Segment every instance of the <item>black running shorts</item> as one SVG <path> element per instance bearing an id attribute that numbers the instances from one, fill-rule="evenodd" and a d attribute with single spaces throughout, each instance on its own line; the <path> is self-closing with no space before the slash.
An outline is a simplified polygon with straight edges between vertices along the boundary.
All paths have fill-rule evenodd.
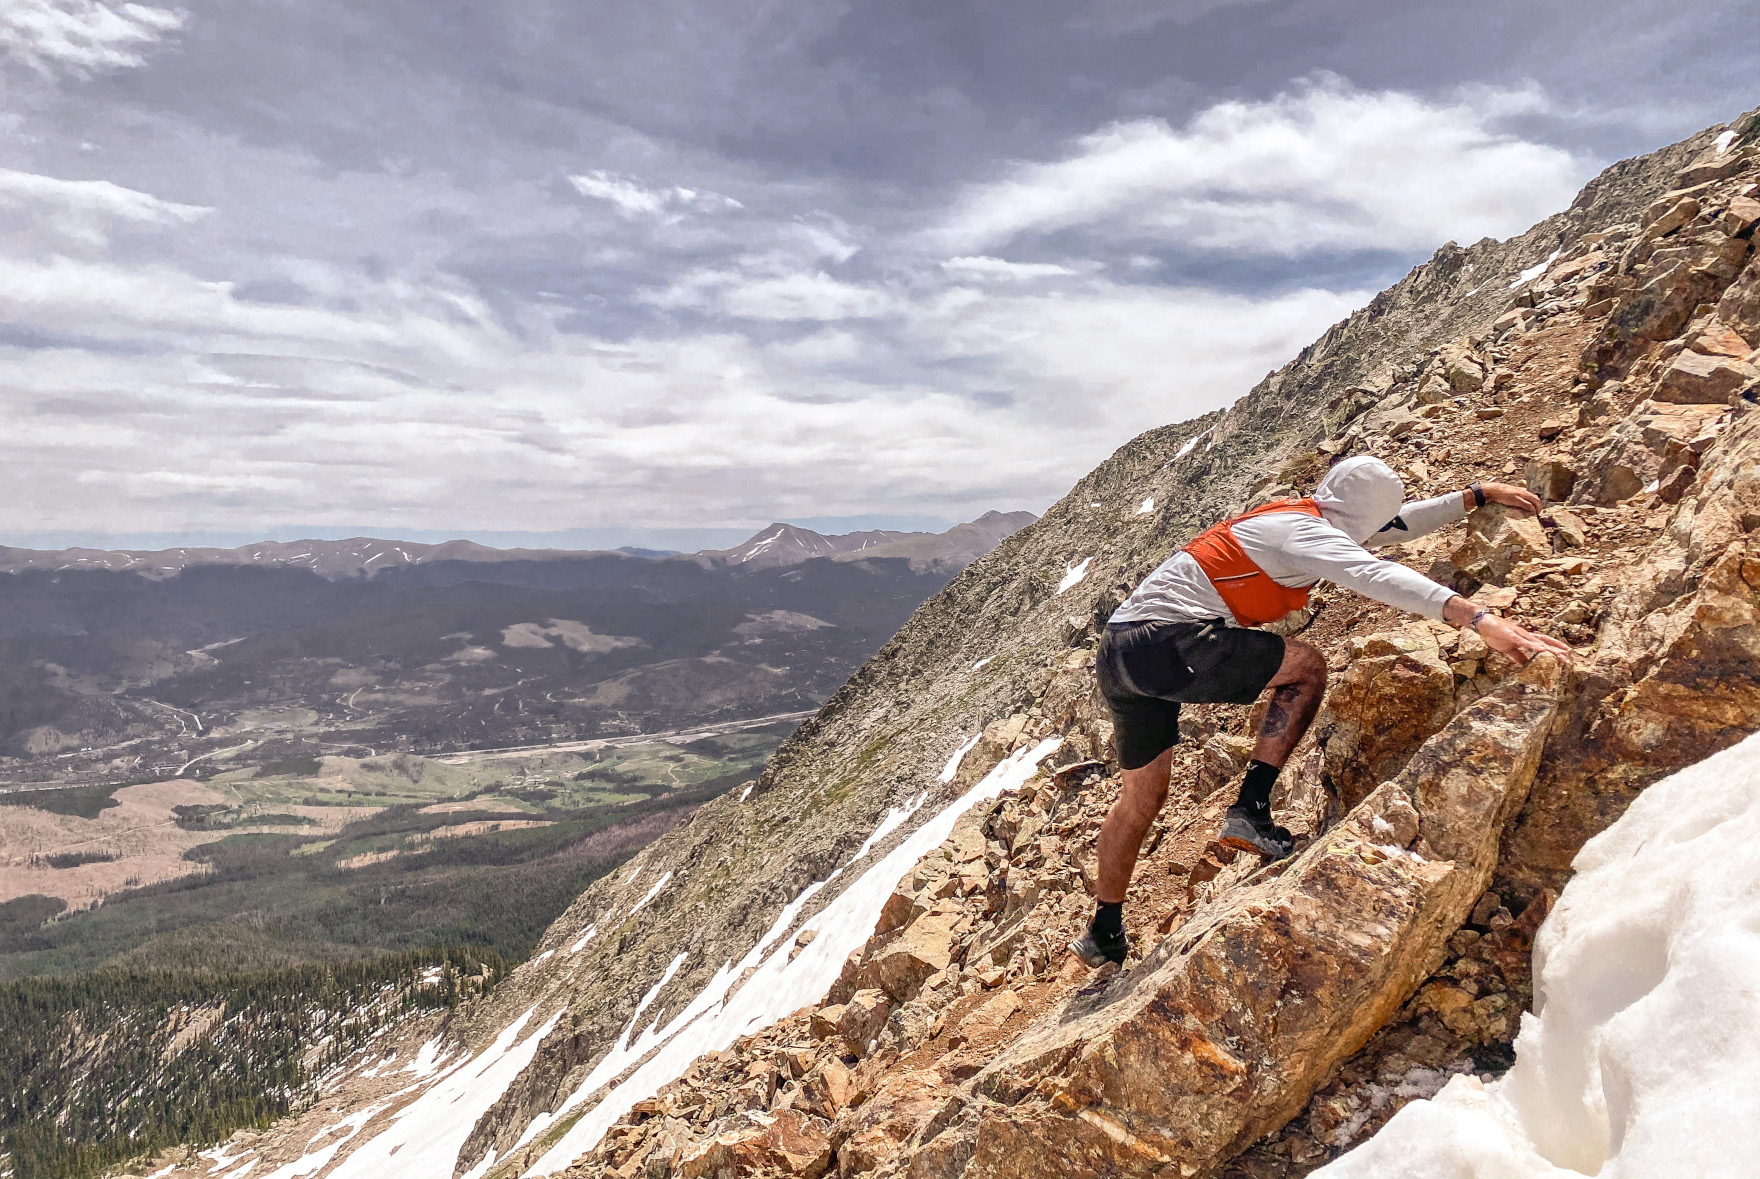
<path id="1" fill-rule="evenodd" d="M 1252 703 L 1280 669 L 1284 654 L 1285 639 L 1265 631 L 1228 626 L 1220 622 L 1151 621 L 1109 623 L 1102 634 L 1097 657 L 1097 681 L 1114 719 L 1114 741 L 1119 764 L 1127 770 L 1145 766 L 1177 742 L 1180 703 Z"/>

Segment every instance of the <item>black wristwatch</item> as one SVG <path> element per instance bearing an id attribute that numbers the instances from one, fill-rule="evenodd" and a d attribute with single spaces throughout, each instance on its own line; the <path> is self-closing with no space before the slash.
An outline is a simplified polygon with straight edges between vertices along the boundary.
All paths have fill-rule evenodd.
<path id="1" fill-rule="evenodd" d="M 1472 492 L 1475 500 L 1475 506 L 1481 508 L 1485 506 L 1487 502 L 1487 498 L 1480 482 L 1475 481 L 1468 489 Z"/>

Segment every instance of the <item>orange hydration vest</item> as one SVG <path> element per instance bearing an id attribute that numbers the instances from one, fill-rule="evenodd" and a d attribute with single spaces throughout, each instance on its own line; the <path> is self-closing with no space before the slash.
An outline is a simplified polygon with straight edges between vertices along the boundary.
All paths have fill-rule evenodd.
<path id="1" fill-rule="evenodd" d="M 1270 623 L 1308 605 L 1309 587 L 1293 588 L 1281 585 L 1250 559 L 1232 532 L 1233 524 L 1269 513 L 1298 512 L 1321 518 L 1320 508 L 1312 498 L 1273 501 L 1230 520 L 1220 522 L 1193 538 L 1183 549 L 1195 559 L 1239 624 L 1246 628 Z"/>

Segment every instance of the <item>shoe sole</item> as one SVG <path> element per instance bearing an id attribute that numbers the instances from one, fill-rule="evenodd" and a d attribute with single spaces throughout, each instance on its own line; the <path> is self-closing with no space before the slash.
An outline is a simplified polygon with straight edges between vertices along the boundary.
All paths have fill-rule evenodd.
<path id="1" fill-rule="evenodd" d="M 1123 958 L 1115 959 L 1105 955 L 1100 955 L 1096 958 L 1092 958 L 1080 952 L 1078 941 L 1069 944 L 1069 951 L 1080 961 L 1091 969 L 1096 969 L 1110 962 L 1116 962 L 1122 964 Z"/>
<path id="2" fill-rule="evenodd" d="M 1217 842 L 1226 847 L 1237 850 L 1251 852 L 1269 860 L 1277 859 L 1282 857 L 1247 840 L 1231 836 L 1223 836 Z"/>

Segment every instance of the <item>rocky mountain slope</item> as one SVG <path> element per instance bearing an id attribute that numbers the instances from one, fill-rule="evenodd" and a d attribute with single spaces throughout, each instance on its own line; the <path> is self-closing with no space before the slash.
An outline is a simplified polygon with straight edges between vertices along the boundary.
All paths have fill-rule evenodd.
<path id="1" fill-rule="evenodd" d="M 1610 824 L 1646 785 L 1760 727 L 1760 553 L 1756 553 L 1760 296 L 1759 112 L 1603 173 L 1572 205 L 1515 240 L 1446 247 L 1223 412 L 1142 435 L 1081 481 L 1063 501 L 950 583 L 780 750 L 754 788 L 722 797 L 585 893 L 491 998 L 448 1021 L 416 1018 L 337 1070 L 317 1107 L 267 1133 L 239 1135 L 216 1156 L 154 1159 L 165 1175 L 402 1176 L 614 1176 L 1304 1175 L 1458 1072 L 1499 1073 L 1529 991 L 1528 946 L 1583 840 Z M 1267 869 L 1209 844 L 1253 725 L 1245 708 L 1193 708 L 1170 803 L 1147 847 L 1127 911 L 1140 958 L 1090 977 L 1062 951 L 1090 911 L 1093 836 L 1117 785 L 1090 671 L 1096 628 L 1127 588 L 1184 539 L 1224 514 L 1314 483 L 1332 456 L 1380 454 L 1421 494 L 1488 477 L 1524 479 L 1554 504 L 1538 522 L 1484 511 L 1401 556 L 1571 641 L 1578 657 L 1515 670 L 1466 637 L 1339 593 L 1319 594 L 1309 631 L 1335 669 L 1327 707 L 1275 800 L 1304 850 Z M 450 1064 L 431 1080 L 405 1064 L 425 1042 Z"/>

